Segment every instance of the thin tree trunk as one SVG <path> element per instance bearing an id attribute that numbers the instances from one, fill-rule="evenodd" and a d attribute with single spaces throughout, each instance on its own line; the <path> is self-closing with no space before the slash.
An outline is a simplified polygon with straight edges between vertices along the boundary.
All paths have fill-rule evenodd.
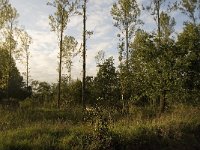
<path id="1" fill-rule="evenodd" d="M 159 43 L 158 47 L 160 48 L 161 40 L 161 35 L 160 22 L 160 0 L 158 0 L 157 5 L 157 17 L 158 21 L 157 19 L 158 23 L 157 21 L 158 25 L 158 36 L 159 40 L 158 43 L 159 41 L 158 45 Z"/>
<path id="2" fill-rule="evenodd" d="M 126 62 L 127 72 L 129 68 L 129 42 L 128 38 L 129 40 L 128 31 L 128 23 L 126 26 L 126 32 L 125 30 L 126 34 Z"/>
<path id="3" fill-rule="evenodd" d="M 29 61 L 28 50 L 26 50 L 27 54 L 27 69 L 26 67 L 27 71 L 26 69 L 27 73 L 27 89 L 28 91 L 29 81 Z"/>
<path id="4" fill-rule="evenodd" d="M 158 31 L 157 30 L 158 34 L 158 50 L 160 50 L 161 42 L 161 35 L 160 20 L 160 0 L 157 1 L 157 7 L 156 5 L 157 9 L 156 7 L 157 11 L 157 17 Z M 159 115 L 160 115 L 164 112 L 165 108 L 166 99 L 165 98 L 165 92 L 162 92 L 160 96 L 160 104 L 159 108 L 160 106 L 159 111 Z M 163 80 L 162 77 L 161 80 Z M 160 68 L 159 66 L 158 68 Z M 162 76 L 162 73 L 161 74 Z"/>
<path id="5" fill-rule="evenodd" d="M 83 71 L 82 86 L 82 105 L 84 110 L 85 106 L 85 88 L 86 84 L 85 86 L 86 82 L 85 80 L 86 76 L 86 0 L 84 0 L 83 13 Z"/>
<path id="6" fill-rule="evenodd" d="M 12 36 L 13 24 L 14 23 L 10 22 L 10 26 L 9 41 L 9 60 L 8 69 L 8 73 L 7 88 L 7 99 L 10 99 L 10 92 L 9 94 L 10 85 L 11 73 L 12 67 Z"/>
<path id="7" fill-rule="evenodd" d="M 69 76 L 68 77 L 68 82 L 71 83 L 71 69 L 72 63 L 71 61 L 69 65 L 68 72 Z"/>
<path id="8" fill-rule="evenodd" d="M 62 43 L 62 35 L 61 33 L 60 47 L 60 54 L 59 67 L 59 79 L 58 92 L 58 96 L 57 107 L 60 108 L 60 104 L 61 94 L 61 80 L 62 66 L 62 45 L 61 47 Z"/>
<path id="9" fill-rule="evenodd" d="M 161 117 L 161 114 L 165 111 L 166 101 L 166 92 L 165 91 L 163 92 L 162 93 L 160 97 L 160 105 L 159 114 Z"/>
<path id="10" fill-rule="evenodd" d="M 63 31 L 64 33 L 63 28 L 63 15 L 62 18 L 62 22 L 60 36 L 60 55 L 59 70 L 59 76 L 58 91 L 58 96 L 57 107 L 60 108 L 61 94 L 61 82 L 62 68 L 62 53 L 63 39 Z"/>

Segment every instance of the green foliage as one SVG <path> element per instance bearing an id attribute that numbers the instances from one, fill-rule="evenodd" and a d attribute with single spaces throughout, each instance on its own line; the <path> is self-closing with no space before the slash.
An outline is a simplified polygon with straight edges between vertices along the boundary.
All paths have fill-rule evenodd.
<path id="1" fill-rule="evenodd" d="M 170 36 L 174 31 L 174 27 L 176 24 L 175 18 L 171 18 L 167 13 L 161 12 L 160 17 L 161 34 L 162 40 L 163 38 L 162 42 L 167 42 L 167 40 L 170 40 Z"/>
<path id="2" fill-rule="evenodd" d="M 46 82 L 32 81 L 31 85 L 33 93 L 32 91 L 32 98 L 36 101 L 40 103 L 40 105 L 44 105 L 49 103 L 52 102 L 53 98 L 54 95 L 53 95 L 55 91 L 53 91 L 53 85 L 50 85 L 50 84 Z"/>
<path id="3" fill-rule="evenodd" d="M 130 52 L 129 48 L 130 44 L 130 40 L 132 39 L 134 32 L 135 34 L 136 26 L 139 24 L 141 24 L 141 20 L 138 19 L 140 12 L 139 5 L 138 7 L 137 1 L 133 0 L 118 0 L 117 2 L 113 4 L 111 11 L 111 14 L 113 18 L 115 21 L 114 26 L 118 28 L 120 30 L 120 34 L 118 34 L 119 42 L 120 40 L 118 47 L 119 51 L 119 55 L 120 67 L 119 65 L 120 72 L 119 70 L 120 88 L 121 97 L 122 101 L 124 98 L 127 102 L 129 100 L 130 96 L 129 84 L 130 82 L 129 74 L 131 74 L 129 71 L 129 63 L 130 57 L 129 59 Z M 125 60 L 124 58 L 125 56 Z"/>
<path id="4" fill-rule="evenodd" d="M 119 28 L 121 30 L 125 30 L 123 29 L 129 28 L 130 33 L 133 33 L 133 32 L 138 21 L 137 18 L 140 14 L 140 11 L 137 2 L 134 0 L 119 0 L 118 2 L 114 4 L 111 11 L 111 15 L 112 15 L 114 20 L 116 21 L 115 26 Z M 131 37 L 132 34 L 130 34 Z"/>
<path id="5" fill-rule="evenodd" d="M 177 44 L 179 49 L 179 54 L 178 61 L 177 65 L 179 66 L 179 76 L 182 80 L 182 86 L 186 100 L 192 101 L 191 100 L 192 98 L 194 103 L 200 102 L 199 101 L 199 95 L 200 79 L 199 81 L 200 75 L 199 77 L 200 69 L 200 57 L 199 47 L 200 47 L 199 43 L 200 39 L 199 37 L 200 33 L 200 27 L 190 23 L 188 24 L 186 24 L 182 33 L 178 36 L 178 40 Z"/>
<path id="6" fill-rule="evenodd" d="M 1 49 L 0 57 L 2 61 L 3 60 L 1 64 L 0 65 L 0 99 L 5 98 L 7 98 L 6 97 L 8 93 L 10 97 L 14 98 L 23 99 L 27 97 L 28 95 L 27 91 L 24 89 L 24 85 L 23 78 L 20 74 L 20 73 L 17 68 L 15 62 L 13 58 L 11 60 L 11 64 L 10 64 L 12 67 L 10 71 L 11 76 L 10 77 L 9 79 L 8 75 L 8 71 L 9 69 L 8 64 L 10 57 L 9 59 L 8 51 Z"/>
<path id="7" fill-rule="evenodd" d="M 71 72 L 72 62 L 72 58 L 77 55 L 77 52 L 75 52 L 78 42 L 76 41 L 74 37 L 70 36 L 65 36 L 63 42 L 63 54 L 62 52 L 63 56 L 62 55 L 63 59 L 64 65 L 65 66 L 68 72 L 69 82 L 71 81 Z"/>
<path id="8" fill-rule="evenodd" d="M 65 81 L 63 78 L 62 88 L 62 92 L 63 94 L 61 96 L 64 103 L 63 102 L 64 107 L 74 105 L 81 104 L 81 94 L 82 82 L 79 80 L 77 80 L 69 82 L 68 82 L 67 78 Z"/>
<path id="9" fill-rule="evenodd" d="M 172 30 L 172 25 L 170 25 L 170 18 L 169 18 L 163 14 L 165 19 L 163 21 L 167 21 L 168 23 L 161 24 L 161 30 L 166 31 L 166 36 L 161 37 L 161 42 L 159 48 L 157 48 L 157 38 L 153 35 L 149 34 L 144 31 L 140 30 L 136 33 L 136 36 L 132 46 L 134 50 L 130 63 L 132 71 L 133 71 L 131 79 L 132 83 L 132 99 L 138 102 L 144 100 L 144 98 L 156 107 L 158 99 L 164 99 L 168 106 L 175 101 L 187 101 L 191 103 L 195 103 L 199 102 L 198 96 L 199 90 L 199 52 L 199 26 L 190 23 L 185 25 L 183 32 L 179 34 L 177 42 L 173 41 L 169 36 Z"/>
<path id="10" fill-rule="evenodd" d="M 94 78 L 95 89 L 97 93 L 95 93 L 95 95 L 97 99 L 101 99 L 102 102 L 99 103 L 103 104 L 103 102 L 107 101 L 106 104 L 112 105 L 116 103 L 119 99 L 119 85 L 118 76 L 114 66 L 114 61 L 112 57 L 111 57 L 107 59 L 106 59 L 104 63 L 101 66 L 100 64 L 99 70 L 95 79 Z"/>
<path id="11" fill-rule="evenodd" d="M 97 150 L 112 149 L 113 140 L 112 133 L 110 130 L 109 125 L 112 122 L 108 121 L 111 120 L 111 117 L 107 111 L 101 107 L 97 105 L 97 106 L 89 108 L 90 107 L 86 107 L 86 112 L 84 116 L 85 116 L 84 120 L 90 123 L 91 123 L 93 131 L 89 136 L 86 136 L 85 147 L 86 145 L 85 149 L 93 149 Z"/>
<path id="12" fill-rule="evenodd" d="M 0 59 L 2 60 L 0 64 L 0 89 L 5 89 L 6 87 L 7 81 L 8 75 L 7 77 L 8 73 L 8 66 L 7 68 L 8 64 L 8 59 L 7 61 L 8 57 L 8 54 L 6 50 L 4 50 L 1 46 L 0 51 Z"/>
<path id="13" fill-rule="evenodd" d="M 21 76 L 19 71 L 16 66 L 15 61 L 15 57 L 19 55 L 19 51 L 17 47 L 18 42 L 16 37 L 17 37 L 20 30 L 17 24 L 17 19 L 19 15 L 16 9 L 10 4 L 8 0 L 2 0 L 0 3 L 0 9 L 1 7 L 0 14 L 1 12 L 0 24 L 0 28 L 2 33 L 0 44 L 0 61 L 1 59 L 0 68 L 0 99 L 5 98 L 14 98 L 23 99 L 30 95 L 28 91 L 24 89 L 24 85 L 22 76 Z"/>
<path id="14" fill-rule="evenodd" d="M 53 2 L 49 2 L 46 4 L 56 8 L 56 12 L 52 15 L 49 16 L 50 21 L 49 25 L 50 24 L 52 31 L 53 31 L 58 33 L 58 36 L 60 32 L 63 32 L 67 27 L 67 25 L 69 21 L 69 16 L 74 13 L 75 6 L 76 2 L 72 2 L 68 0 L 64 0 L 58 1 L 60 0 L 54 0 Z"/>

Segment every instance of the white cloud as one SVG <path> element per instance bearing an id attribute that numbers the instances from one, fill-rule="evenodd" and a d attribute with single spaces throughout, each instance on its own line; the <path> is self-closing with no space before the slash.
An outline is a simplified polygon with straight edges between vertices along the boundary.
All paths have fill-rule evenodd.
<path id="1" fill-rule="evenodd" d="M 36 28 L 38 28 L 40 30 L 48 30 L 49 32 L 50 29 L 48 16 L 46 15 L 40 15 L 38 18 L 38 20 L 35 24 Z"/>

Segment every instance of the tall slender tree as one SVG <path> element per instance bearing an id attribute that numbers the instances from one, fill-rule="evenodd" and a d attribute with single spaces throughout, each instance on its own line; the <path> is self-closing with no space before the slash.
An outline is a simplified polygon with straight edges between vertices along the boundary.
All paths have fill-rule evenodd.
<path id="1" fill-rule="evenodd" d="M 47 5 L 49 5 L 55 8 L 56 10 L 56 12 L 52 15 L 49 16 L 50 24 L 52 31 L 56 32 L 58 37 L 59 43 L 59 50 L 60 48 L 59 55 L 59 73 L 58 90 L 58 97 L 57 104 L 58 108 L 60 108 L 61 90 L 61 86 L 62 68 L 62 62 L 63 44 L 64 32 L 67 28 L 67 25 L 69 21 L 70 15 L 74 14 L 75 13 L 75 9 L 77 1 L 69 0 L 55 0 L 52 2 L 48 2 Z"/>
<path id="2" fill-rule="evenodd" d="M 151 0 L 150 5 L 149 5 L 145 8 L 150 12 L 153 17 L 154 15 L 154 20 L 156 21 L 157 27 L 157 41 L 156 43 L 157 51 L 161 51 L 161 40 L 162 36 L 161 31 L 161 11 L 162 13 L 161 7 L 165 2 L 167 0 Z M 160 108 L 159 112 L 160 114 L 164 111 L 165 107 L 165 91 L 161 91 L 160 94 Z M 163 66 L 159 65 L 161 63 L 158 63 L 157 69 L 160 73 L 159 75 L 162 80 L 162 67 Z M 160 59 L 158 58 L 157 58 L 158 60 Z"/>
<path id="3" fill-rule="evenodd" d="M 118 28 L 121 32 L 118 36 L 120 41 L 119 46 L 119 51 L 120 57 L 119 55 L 120 66 L 120 70 L 121 90 L 121 98 L 123 101 L 123 106 L 125 107 L 125 100 L 127 101 L 130 97 L 129 82 L 130 84 L 129 77 L 129 57 L 130 51 L 129 49 L 130 41 L 132 38 L 135 31 L 136 27 L 140 21 L 138 18 L 140 14 L 140 10 L 139 8 L 136 0 L 118 0 L 118 2 L 113 4 L 111 11 L 111 14 L 113 18 L 115 21 L 114 26 Z M 125 58 L 125 64 L 123 64 L 123 57 L 124 53 L 126 55 Z M 126 109 L 124 107 L 123 111 L 127 109 L 128 112 L 128 106 Z M 125 42 L 124 40 L 125 38 Z"/>
<path id="4" fill-rule="evenodd" d="M 82 84 L 82 104 L 84 110 L 85 104 L 85 99 L 86 83 L 86 31 L 87 33 L 86 28 L 86 9 L 87 5 L 85 4 L 87 4 L 87 0 L 84 0 L 83 7 L 82 5 L 83 9 L 83 54 L 82 52 L 83 60 L 83 69 Z"/>
<path id="5" fill-rule="evenodd" d="M 140 14 L 140 10 L 139 8 L 136 0 L 118 0 L 118 2 L 113 4 L 113 6 L 111 10 L 111 14 L 116 22 L 114 24 L 119 30 L 120 28 L 121 34 L 119 34 L 119 37 L 125 37 L 125 45 L 124 43 L 126 54 L 126 66 L 128 69 L 129 51 L 129 45 L 130 41 L 132 38 L 135 31 L 136 26 L 139 22 L 139 20 L 138 18 Z"/>
<path id="6" fill-rule="evenodd" d="M 163 5 L 166 0 L 151 0 L 150 3 L 150 5 L 146 6 L 146 9 L 150 12 L 153 17 L 154 15 L 154 20 L 156 21 L 157 27 L 158 44 L 158 48 L 160 43 L 161 37 L 161 22 L 160 15 L 162 11 L 161 9 L 162 3 Z"/>
<path id="7" fill-rule="evenodd" d="M 26 74 L 25 72 L 26 76 L 26 87 L 28 90 L 29 84 L 29 80 L 30 74 L 29 76 L 30 70 L 29 62 L 30 58 L 30 54 L 29 47 L 32 41 L 32 39 L 28 34 L 27 32 L 23 30 L 24 31 L 20 31 L 20 36 L 19 36 L 21 44 L 20 48 L 19 52 L 20 50 L 20 54 L 19 55 L 23 58 L 21 59 L 23 63 L 25 58 Z"/>

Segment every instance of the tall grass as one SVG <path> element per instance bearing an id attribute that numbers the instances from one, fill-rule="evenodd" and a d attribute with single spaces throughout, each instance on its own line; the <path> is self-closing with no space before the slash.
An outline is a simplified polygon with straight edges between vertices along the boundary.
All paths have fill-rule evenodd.
<path id="1" fill-rule="evenodd" d="M 83 121 L 82 107 L 71 107 L 60 110 L 53 108 L 48 108 L 32 107 L 29 105 L 22 104 L 21 107 L 15 110 L 0 109 L 0 149 L 4 150 L 27 149 L 47 149 L 45 150 L 54 149 L 66 150 L 75 149 L 89 149 L 115 149 L 124 150 L 134 149 L 149 150 L 164 149 L 172 150 L 176 149 L 191 150 L 200 149 L 200 108 L 191 106 L 181 105 L 177 105 L 171 108 L 169 111 L 158 118 L 153 110 L 150 108 L 131 107 L 130 114 L 125 116 L 114 110 L 103 110 L 95 116 L 92 121 L 88 120 Z"/>

